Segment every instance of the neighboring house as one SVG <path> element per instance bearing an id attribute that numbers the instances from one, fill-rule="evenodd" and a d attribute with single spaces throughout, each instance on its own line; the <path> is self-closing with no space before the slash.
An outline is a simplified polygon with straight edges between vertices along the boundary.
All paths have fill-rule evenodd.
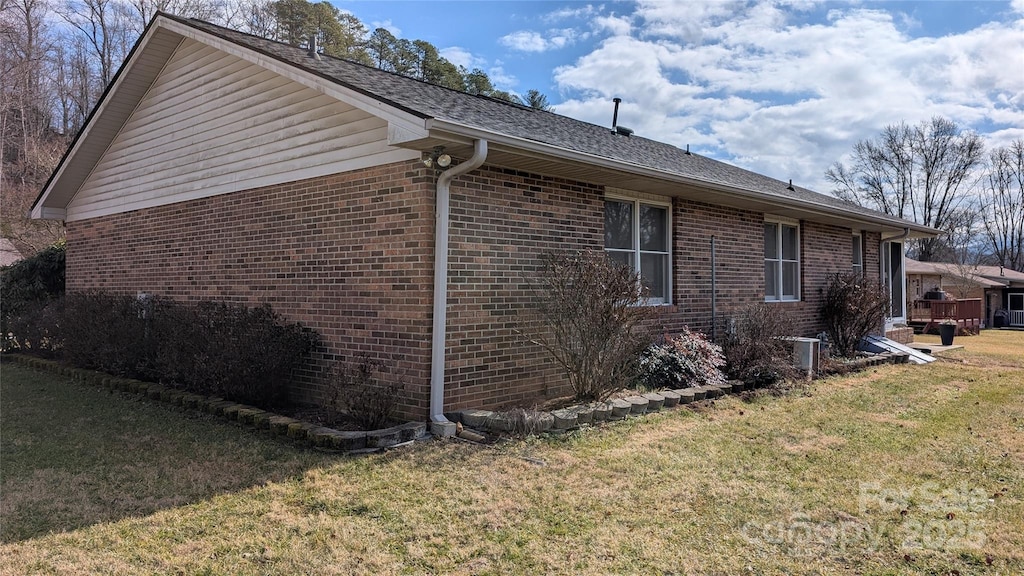
<path id="1" fill-rule="evenodd" d="M 454 91 L 193 20 L 157 14 L 32 207 L 33 217 L 67 220 L 67 289 L 159 294 L 185 301 L 212 299 L 253 304 L 268 303 L 285 316 L 318 330 L 325 339 L 324 357 L 295 383 L 296 398 L 317 398 L 316 373 L 335 358 L 366 353 L 386 362 L 405 381 L 402 415 L 442 420 L 444 410 L 497 406 L 567 393 L 564 377 L 539 348 L 523 340 L 519 317 L 533 300 L 528 281 L 544 251 L 600 249 L 640 270 L 664 331 L 725 329 L 729 318 L 758 301 L 783 308 L 805 336 L 822 331 L 818 299 L 829 274 L 855 269 L 882 274 L 893 295 L 893 323 L 905 319 L 903 238 L 935 236 L 936 231 L 645 138 L 518 105 Z"/>
<path id="2" fill-rule="evenodd" d="M 0 267 L 4 267 L 9 266 L 21 260 L 24 256 L 12 242 L 7 238 L 0 238 Z"/>
<path id="3" fill-rule="evenodd" d="M 997 266 L 973 265 L 959 265 L 950 263 L 922 262 L 906 258 L 907 292 L 911 302 L 922 299 L 926 293 L 937 288 L 947 292 L 950 297 L 958 299 L 980 299 L 982 303 L 986 328 L 994 326 L 995 315 L 1001 310 L 1006 311 L 1006 317 L 1009 325 L 1024 327 L 1024 273 Z"/>

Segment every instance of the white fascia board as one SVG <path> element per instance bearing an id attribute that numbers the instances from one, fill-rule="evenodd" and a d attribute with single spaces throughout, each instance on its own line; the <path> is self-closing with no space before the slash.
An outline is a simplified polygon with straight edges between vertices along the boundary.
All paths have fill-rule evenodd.
<path id="1" fill-rule="evenodd" d="M 922 237 L 932 237 L 940 234 L 938 230 L 908 222 L 868 217 L 858 213 L 830 207 L 818 207 L 812 204 L 803 203 L 786 197 L 678 175 L 631 163 L 567 149 L 527 139 L 495 133 L 458 123 L 439 119 L 428 119 L 425 124 L 429 130 L 448 133 L 471 140 L 481 138 L 486 139 L 495 144 L 525 155 L 537 158 L 558 158 L 595 165 L 612 170 L 709 189 L 737 198 L 764 201 L 809 213 L 829 217 L 840 217 L 855 222 L 887 227 L 901 231 L 908 228 Z"/>
<path id="2" fill-rule="evenodd" d="M 34 219 L 61 220 L 66 220 L 66 210 L 62 208 L 43 207 L 41 201 L 30 213 L 30 217 Z"/>
<path id="3" fill-rule="evenodd" d="M 167 18 L 161 17 L 156 25 L 262 67 L 284 77 L 386 120 L 391 126 L 407 140 L 426 137 L 428 135 L 424 119 L 399 109 L 372 97 L 329 81 L 317 75 L 216 36 Z"/>

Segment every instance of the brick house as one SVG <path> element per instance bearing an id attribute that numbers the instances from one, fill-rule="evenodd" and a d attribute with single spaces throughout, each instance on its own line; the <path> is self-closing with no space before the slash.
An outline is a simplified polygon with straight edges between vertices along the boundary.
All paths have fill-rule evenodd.
<path id="1" fill-rule="evenodd" d="M 405 381 L 404 416 L 441 418 L 443 410 L 494 406 L 565 393 L 563 378 L 537 347 L 525 343 L 517 331 L 517 315 L 531 302 L 525 281 L 544 251 L 599 249 L 640 269 L 667 334 L 686 324 L 705 332 L 754 302 L 768 301 L 789 311 L 805 336 L 821 331 L 818 294 L 828 274 L 853 268 L 882 274 L 894 291 L 894 323 L 905 316 L 902 238 L 934 235 L 935 231 L 639 136 L 492 99 L 465 94 L 193 20 L 157 14 L 33 205 L 32 216 L 67 222 L 67 289 L 158 294 L 189 302 L 206 299 L 270 305 L 285 316 L 320 331 L 327 343 L 322 362 L 363 352 L 386 361 Z M 294 384 L 295 398 L 316 399 L 316 374 L 322 366 L 313 366 Z M 712 314 L 711 276 L 718 286 Z M 716 270 L 710 267 L 715 242 Z"/>
<path id="2" fill-rule="evenodd" d="M 906 267 L 908 304 L 918 308 L 921 300 L 927 292 L 937 289 L 945 291 L 954 299 L 978 299 L 981 303 L 980 310 L 984 327 L 997 326 L 996 314 L 1004 315 L 1005 326 L 1024 327 L 1024 273 L 998 266 L 984 265 L 960 265 L 936 262 L 920 262 L 906 257 Z"/>

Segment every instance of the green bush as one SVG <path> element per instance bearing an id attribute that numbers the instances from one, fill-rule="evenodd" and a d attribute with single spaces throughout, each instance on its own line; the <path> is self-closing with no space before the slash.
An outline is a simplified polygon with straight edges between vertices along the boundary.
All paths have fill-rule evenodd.
<path id="1" fill-rule="evenodd" d="M 47 303 L 63 294 L 65 289 L 65 242 L 60 242 L 30 257 L 26 258 L 0 270 L 0 331 L 6 336 L 10 330 L 10 321 L 23 314 L 37 315 Z"/>
<path id="2" fill-rule="evenodd" d="M 254 308 L 210 302 L 188 305 L 157 297 L 140 298 L 100 293 L 75 293 L 29 314 L 17 316 L 12 324 L 18 330 L 9 337 L 21 351 L 43 355 L 57 355 L 71 365 L 117 375 L 164 383 L 198 393 L 271 408 L 285 403 L 289 373 L 317 345 L 317 334 L 297 324 L 286 323 L 267 306 Z"/>
<path id="3" fill-rule="evenodd" d="M 77 367 L 105 372 L 113 375 L 134 378 L 159 380 L 154 372 L 154 351 L 161 344 L 148 336 L 140 302 L 134 297 L 90 292 L 69 294 L 65 297 L 62 324 L 59 329 L 63 348 L 63 360 Z"/>
<path id="4" fill-rule="evenodd" d="M 667 339 L 664 343 L 654 344 L 648 347 L 640 358 L 639 367 L 639 379 L 642 386 L 651 390 L 677 388 L 681 386 L 701 386 L 725 383 L 725 376 L 722 370 L 726 362 L 721 347 L 709 341 L 705 335 L 699 332 L 690 331 L 688 327 L 684 327 L 682 332 Z"/>

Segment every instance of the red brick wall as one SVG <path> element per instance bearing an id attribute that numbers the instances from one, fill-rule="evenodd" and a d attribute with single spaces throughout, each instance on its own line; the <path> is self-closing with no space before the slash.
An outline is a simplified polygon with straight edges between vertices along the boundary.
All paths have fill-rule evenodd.
<path id="1" fill-rule="evenodd" d="M 715 313 L 718 334 L 721 335 L 728 324 L 728 319 L 752 303 L 763 300 L 764 288 L 763 255 L 763 214 L 760 213 L 677 199 L 673 203 L 673 305 L 664 308 L 662 329 L 666 333 L 678 332 L 684 325 L 710 334 L 711 329 L 712 307 L 712 262 L 711 237 L 715 237 L 715 282 L 716 292 Z"/>
<path id="2" fill-rule="evenodd" d="M 785 308 L 796 324 L 799 336 L 814 336 L 824 330 L 824 325 L 818 314 L 822 299 L 822 293 L 828 282 L 828 277 L 838 272 L 848 272 L 852 270 L 852 229 L 806 221 L 801 221 L 801 298 L 799 302 L 783 302 L 772 304 Z M 878 256 L 880 233 L 865 233 L 864 238 L 863 272 L 877 278 L 879 267 Z"/>
<path id="3" fill-rule="evenodd" d="M 450 231 L 449 303 L 446 374 L 446 409 L 498 406 L 513 403 L 528 403 L 567 393 L 563 376 L 537 345 L 531 345 L 522 333 L 524 309 L 531 305 L 532 294 L 527 285 L 538 266 L 541 253 L 603 246 L 603 189 L 591 185 L 488 167 L 457 178 L 452 187 Z"/>
<path id="4" fill-rule="evenodd" d="M 317 397 L 316 375 L 337 357 L 366 353 L 393 366 L 407 384 L 401 414 L 409 418 L 427 417 L 429 390 L 435 175 L 414 161 L 69 223 L 68 290 L 96 289 L 133 294 L 142 291 L 188 301 L 208 299 L 250 304 L 268 303 L 285 316 L 318 330 L 326 341 L 323 357 L 304 373 L 295 390 L 297 399 Z M 522 312 L 532 301 L 526 283 L 545 250 L 603 249 L 603 187 L 489 167 L 458 177 L 452 184 L 446 386 L 446 410 L 533 402 L 568 393 L 562 375 L 540 350 L 520 334 Z M 711 329 L 711 235 L 716 239 L 719 331 L 740 309 L 763 300 L 763 214 L 679 199 L 673 201 L 673 305 L 661 307 L 656 331 L 672 334 L 685 324 L 705 332 Z M 850 229 L 803 222 L 802 227 L 802 302 L 777 304 L 791 310 L 805 336 L 821 330 L 817 317 L 818 291 L 828 273 L 850 268 Z M 865 271 L 878 270 L 878 234 L 865 236 Z"/>
<path id="5" fill-rule="evenodd" d="M 338 356 L 350 358 L 361 352 L 386 361 L 407 382 L 402 411 L 407 416 L 423 417 L 428 404 L 432 292 L 434 179 L 419 162 L 410 162 L 261 188 L 93 219 L 68 223 L 67 287 L 71 292 L 90 289 L 132 294 L 141 291 L 185 301 L 213 300 L 254 305 L 267 303 L 284 316 L 319 331 L 326 343 L 320 362 L 306 369 L 292 396 L 302 400 L 317 396 L 316 376 Z"/>

